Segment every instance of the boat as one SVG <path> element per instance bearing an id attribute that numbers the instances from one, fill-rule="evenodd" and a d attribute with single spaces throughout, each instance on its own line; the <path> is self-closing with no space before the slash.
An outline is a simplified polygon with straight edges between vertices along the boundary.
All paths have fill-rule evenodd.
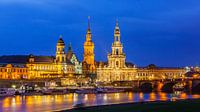
<path id="1" fill-rule="evenodd" d="M 75 91 L 75 93 L 82 94 L 91 94 L 96 93 L 98 92 L 94 89 L 79 89 Z"/>
<path id="2" fill-rule="evenodd" d="M 0 88 L 0 96 L 11 96 L 15 95 L 15 91 L 16 92 L 14 88 Z"/>
<path id="3" fill-rule="evenodd" d="M 65 89 L 57 89 L 53 88 L 55 89 L 43 89 L 42 92 L 43 95 L 57 95 L 70 93 Z"/>
<path id="4" fill-rule="evenodd" d="M 97 89 L 97 93 L 115 93 L 124 92 L 125 90 L 124 89 L 116 88 L 97 88 L 96 91 Z"/>

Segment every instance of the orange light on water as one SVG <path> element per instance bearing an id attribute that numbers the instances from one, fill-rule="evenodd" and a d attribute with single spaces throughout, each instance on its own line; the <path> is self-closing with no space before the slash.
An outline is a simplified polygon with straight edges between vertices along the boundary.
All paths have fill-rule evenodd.
<path id="1" fill-rule="evenodd" d="M 150 93 L 149 97 L 150 95 L 150 100 L 152 101 L 156 100 L 156 94 L 154 93 Z"/>
<path id="2" fill-rule="evenodd" d="M 144 96 L 145 95 L 141 92 L 140 91 L 139 96 L 140 100 L 143 100 Z"/>
<path id="3" fill-rule="evenodd" d="M 180 96 L 181 99 L 187 99 L 188 97 L 186 93 L 181 93 Z"/>
<path id="4" fill-rule="evenodd" d="M 166 101 L 167 99 L 167 94 L 165 93 L 159 93 L 160 100 L 162 101 Z"/>
<path id="5" fill-rule="evenodd" d="M 128 94 L 128 98 L 129 100 L 133 100 L 133 93 L 131 92 L 129 93 Z"/>

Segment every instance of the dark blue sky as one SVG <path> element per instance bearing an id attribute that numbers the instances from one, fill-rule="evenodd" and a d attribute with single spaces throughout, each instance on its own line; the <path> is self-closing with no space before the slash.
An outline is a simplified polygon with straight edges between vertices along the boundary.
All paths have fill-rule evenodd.
<path id="1" fill-rule="evenodd" d="M 93 40 L 95 44 L 95 56 L 96 60 L 107 60 L 107 52 L 111 52 L 111 44 L 113 41 L 113 33 L 116 19 L 118 18 L 121 31 L 121 39 L 123 43 L 125 52 L 127 57 L 127 61 L 131 61 L 139 66 L 144 66 L 153 63 L 162 66 L 178 66 L 195 65 L 200 64 L 200 1 L 198 0 L 0 0 L 0 55 L 21 54 L 50 55 L 55 55 L 55 48 L 59 35 L 63 35 L 66 45 L 71 41 L 74 50 L 80 60 L 82 60 L 83 52 L 83 44 L 85 40 L 85 36 L 87 27 L 87 16 L 91 15 L 91 27 L 93 36 Z"/>

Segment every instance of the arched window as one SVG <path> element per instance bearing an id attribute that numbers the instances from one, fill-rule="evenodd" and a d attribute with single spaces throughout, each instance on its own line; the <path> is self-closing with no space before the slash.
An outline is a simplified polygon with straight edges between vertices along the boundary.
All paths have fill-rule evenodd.
<path id="1" fill-rule="evenodd" d="M 65 60 L 65 57 L 63 55 L 62 57 L 62 62 L 66 61 Z"/>
<path id="2" fill-rule="evenodd" d="M 120 54 L 119 53 L 118 47 L 116 50 L 116 55 Z"/>
<path id="3" fill-rule="evenodd" d="M 117 35 L 116 37 L 116 41 L 119 41 L 119 37 Z"/>
<path id="4" fill-rule="evenodd" d="M 119 61 L 116 61 L 116 67 L 119 67 Z"/>

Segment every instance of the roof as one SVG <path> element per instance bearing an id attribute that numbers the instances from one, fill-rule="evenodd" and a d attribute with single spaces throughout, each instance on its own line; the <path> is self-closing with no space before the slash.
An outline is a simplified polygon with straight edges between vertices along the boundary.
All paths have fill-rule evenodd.
<path id="1" fill-rule="evenodd" d="M 34 62 L 37 63 L 54 63 L 54 61 L 55 57 L 53 56 L 34 56 Z"/>
<path id="2" fill-rule="evenodd" d="M 29 62 L 29 58 L 30 56 L 28 55 L 3 55 L 5 56 L 0 56 L 0 64 L 24 64 Z M 34 62 L 47 63 L 53 63 L 54 61 L 54 56 L 32 56 L 31 54 L 31 58 L 32 57 L 34 58 Z"/>
<path id="3" fill-rule="evenodd" d="M 58 45 L 65 46 L 65 44 L 62 38 L 62 36 L 61 36 L 58 41 L 57 44 Z"/>
<path id="4" fill-rule="evenodd" d="M 27 63 L 29 58 L 29 56 L 27 55 L 3 55 L 5 56 L 0 56 L 0 63 L 3 64 L 20 64 Z"/>

